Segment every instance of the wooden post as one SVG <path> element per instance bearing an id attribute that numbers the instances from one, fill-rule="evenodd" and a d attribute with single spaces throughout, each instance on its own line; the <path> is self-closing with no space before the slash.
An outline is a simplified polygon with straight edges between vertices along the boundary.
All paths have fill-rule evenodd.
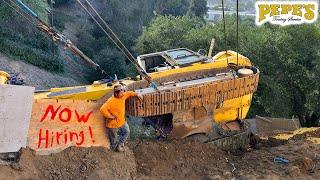
<path id="1" fill-rule="evenodd" d="M 211 58 L 212 56 L 212 52 L 215 45 L 215 39 L 213 38 L 211 42 L 210 48 L 208 53 L 208 57 Z"/>

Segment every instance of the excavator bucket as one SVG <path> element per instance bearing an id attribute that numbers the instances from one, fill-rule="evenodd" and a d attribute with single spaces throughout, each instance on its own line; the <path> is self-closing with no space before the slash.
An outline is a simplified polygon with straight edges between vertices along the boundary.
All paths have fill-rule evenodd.
<path id="1" fill-rule="evenodd" d="M 278 118 L 274 118 L 266 117 L 256 116 L 256 118 L 247 120 L 251 126 L 251 131 L 254 133 L 262 136 L 271 134 L 276 133 L 285 132 L 294 131 L 300 128 L 302 128 L 298 119 L 292 119 Z"/>

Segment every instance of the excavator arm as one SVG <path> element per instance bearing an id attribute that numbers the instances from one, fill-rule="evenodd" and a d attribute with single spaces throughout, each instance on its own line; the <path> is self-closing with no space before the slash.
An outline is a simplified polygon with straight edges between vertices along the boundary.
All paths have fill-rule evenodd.
<path id="1" fill-rule="evenodd" d="M 57 31 L 53 28 L 48 25 L 37 16 L 39 15 L 35 12 L 20 0 L 16 0 L 16 3 L 24 13 L 35 20 L 37 24 L 37 28 L 48 35 L 54 42 L 58 42 L 67 48 L 71 50 L 71 52 L 72 52 L 77 55 L 91 66 L 92 68 L 101 70 L 101 69 L 98 64 L 93 61 L 80 50 L 72 43 L 72 41 L 62 34 Z"/>

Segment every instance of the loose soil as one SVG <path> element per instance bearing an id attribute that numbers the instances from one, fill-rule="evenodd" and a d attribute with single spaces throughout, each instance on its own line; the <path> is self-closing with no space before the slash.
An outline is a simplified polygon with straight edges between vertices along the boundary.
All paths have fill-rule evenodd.
<path id="1" fill-rule="evenodd" d="M 256 146 L 234 152 L 229 152 L 223 151 L 210 144 L 204 144 L 199 142 L 186 140 L 174 141 L 132 140 L 128 143 L 125 153 L 118 153 L 102 148 L 77 148 L 73 147 L 59 153 L 48 156 L 42 156 L 36 155 L 31 149 L 22 149 L 20 161 L 9 166 L 0 165 L 0 179 L 107 179 L 231 179 L 234 177 L 237 179 L 320 179 L 320 145 L 314 144 L 306 140 L 307 137 L 319 137 L 320 130 L 295 136 L 287 141 L 281 141 L 270 138 L 269 140 L 259 140 Z M 287 164 L 274 162 L 274 157 L 281 157 L 290 161 Z"/>

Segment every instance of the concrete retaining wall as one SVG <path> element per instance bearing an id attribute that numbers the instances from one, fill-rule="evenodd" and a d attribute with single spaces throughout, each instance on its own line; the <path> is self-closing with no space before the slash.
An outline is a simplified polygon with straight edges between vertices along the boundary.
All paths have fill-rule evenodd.
<path id="1" fill-rule="evenodd" d="M 33 87 L 22 86 L 4 85 L 0 85 L 0 153 L 12 152 L 16 152 L 22 147 L 26 147 L 27 143 L 27 136 L 32 107 L 33 96 L 35 88 Z"/>

